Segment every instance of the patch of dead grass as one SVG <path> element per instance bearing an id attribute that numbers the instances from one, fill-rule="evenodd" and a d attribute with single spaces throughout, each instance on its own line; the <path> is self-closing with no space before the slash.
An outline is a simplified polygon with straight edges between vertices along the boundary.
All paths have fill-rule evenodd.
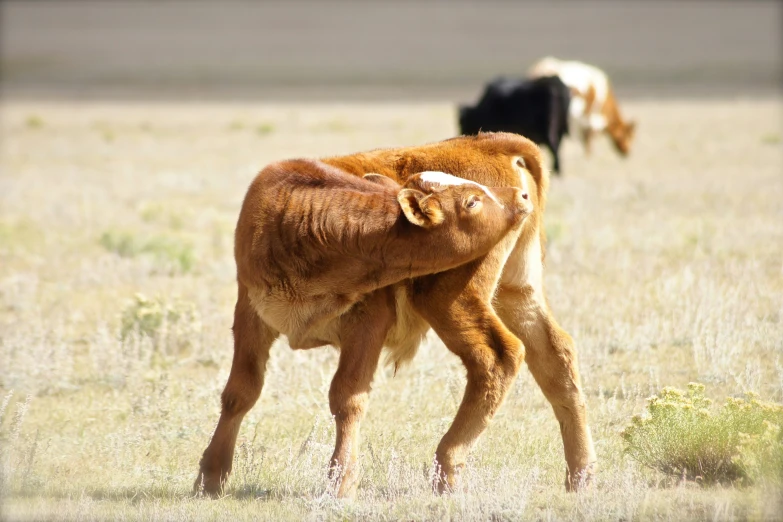
<path id="1" fill-rule="evenodd" d="M 3 515 L 16 519 L 411 519 L 536 519 L 559 520 L 757 519 L 781 517 L 780 497 L 761 488 L 696 488 L 687 483 L 672 488 L 623 457 L 620 430 L 663 387 L 703 381 L 716 401 L 752 390 L 776 401 L 783 399 L 783 233 L 781 155 L 759 135 L 780 135 L 780 102 L 667 102 L 627 103 L 627 112 L 642 122 L 634 152 L 621 161 L 602 140 L 588 159 L 573 141 L 563 147 L 564 178 L 553 179 L 548 210 L 547 292 L 556 317 L 577 341 L 593 433 L 601 466 L 594 489 L 574 496 L 563 492 L 564 465 L 557 421 L 531 377 L 523 370 L 495 420 L 470 457 L 466 489 L 446 497 L 433 496 L 427 479 L 435 447 L 454 416 L 464 385 L 464 369 L 432 335 L 411 366 L 394 375 L 387 367 L 378 371 L 362 439 L 364 473 L 356 501 L 339 502 L 327 496 L 325 468 L 335 437 L 326 395 L 337 362 L 335 350 L 290 351 L 282 341 L 273 348 L 263 396 L 242 425 L 233 477 L 224 498 L 214 502 L 191 497 L 198 460 L 218 419 L 219 397 L 231 363 L 231 315 L 235 293 L 231 234 L 241 200 L 253 175 L 267 162 L 288 157 L 333 155 L 371 148 L 435 141 L 454 135 L 454 108 L 447 105 L 231 106 L 5 104 L 2 121 L 0 252 L 0 392 L 9 400 L 0 425 Z M 122 310 L 136 293 L 179 297 L 193 306 L 202 324 L 188 351 L 161 364 L 149 338 L 125 344 L 120 338 Z M 154 256 L 120 257 L 100 248 L 95 239 L 118 224 L 136 238 L 176 235 L 198 252 L 198 271 L 156 271 Z M 226 132 L 258 127 L 251 122 L 269 122 L 275 132 Z M 46 125 L 29 125 L 30 114 L 38 115 Z"/>

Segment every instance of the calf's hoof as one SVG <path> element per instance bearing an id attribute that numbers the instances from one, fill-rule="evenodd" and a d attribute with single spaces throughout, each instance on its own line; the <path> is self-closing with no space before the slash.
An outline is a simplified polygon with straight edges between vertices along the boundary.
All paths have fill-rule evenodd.
<path id="1" fill-rule="evenodd" d="M 575 492 L 589 488 L 592 484 L 596 469 L 596 463 L 592 462 L 584 468 L 573 473 L 567 470 L 566 471 L 565 487 L 568 492 Z"/>
<path id="2" fill-rule="evenodd" d="M 219 481 L 209 480 L 205 478 L 203 474 L 199 474 L 194 483 L 193 490 L 194 494 L 199 495 L 204 494 L 202 495 L 212 498 L 218 498 L 222 492 L 222 488 Z"/>
<path id="3" fill-rule="evenodd" d="M 222 494 L 224 485 L 226 481 L 228 474 L 224 474 L 221 478 L 221 473 L 211 472 L 201 470 L 198 475 L 194 483 L 193 490 L 194 494 L 203 494 L 212 498 L 217 498 Z"/>
<path id="4" fill-rule="evenodd" d="M 452 466 L 444 465 L 439 465 L 436 460 L 435 467 L 435 472 L 432 478 L 432 483 L 433 491 L 440 495 L 448 494 L 457 490 L 461 484 L 461 471 L 464 467 L 464 463 Z"/>
<path id="5" fill-rule="evenodd" d="M 333 463 L 329 471 L 328 477 L 330 484 L 330 490 L 335 497 L 341 499 L 354 499 L 358 488 L 358 484 L 360 480 L 360 471 L 357 464 L 353 463 L 343 472 L 337 463 Z"/>

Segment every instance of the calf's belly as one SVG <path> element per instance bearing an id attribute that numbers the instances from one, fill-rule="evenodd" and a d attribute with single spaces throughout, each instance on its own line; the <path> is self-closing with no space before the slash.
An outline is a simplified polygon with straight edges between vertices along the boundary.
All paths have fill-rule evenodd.
<path id="1" fill-rule="evenodd" d="M 287 337 L 290 347 L 294 349 L 306 349 L 329 345 L 340 348 L 340 320 L 362 301 L 362 295 L 351 298 L 341 295 L 312 297 L 308 299 L 294 300 L 271 292 L 256 288 L 252 288 L 247 291 L 252 305 L 262 321 Z M 395 320 L 387 333 L 384 344 L 389 351 L 389 360 L 398 364 L 412 359 L 430 326 L 415 311 L 408 298 L 406 284 L 395 285 Z"/>
<path id="2" fill-rule="evenodd" d="M 287 337 L 291 348 L 298 349 L 314 348 L 328 344 L 339 345 L 338 329 L 340 316 L 352 307 L 354 303 L 339 295 L 302 298 L 293 298 L 263 289 L 252 288 L 247 291 L 252 305 L 262 321 Z"/>

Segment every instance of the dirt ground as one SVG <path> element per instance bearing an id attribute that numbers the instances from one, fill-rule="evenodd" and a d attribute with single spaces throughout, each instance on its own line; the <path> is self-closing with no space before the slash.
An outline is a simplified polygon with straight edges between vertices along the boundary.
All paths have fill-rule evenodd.
<path id="1" fill-rule="evenodd" d="M 619 159 L 606 140 L 598 140 L 589 159 L 573 140 L 563 150 L 564 176 L 552 180 L 546 217 L 548 236 L 546 290 L 556 317 L 576 341 L 601 470 L 593 490 L 573 496 L 563 492 L 564 463 L 557 421 L 526 368 L 470 459 L 466 490 L 440 498 L 431 493 L 426 477 L 437 442 L 453 417 L 464 386 L 464 369 L 436 338 L 431 336 L 414 361 L 395 376 L 389 367 L 378 371 L 363 435 L 363 476 L 356 501 L 339 502 L 326 495 L 325 471 L 334 435 L 326 396 L 337 358 L 332 348 L 293 352 L 282 341 L 274 349 L 262 398 L 245 420 L 227 496 L 215 502 L 191 497 L 199 457 L 218 419 L 219 396 L 231 363 L 231 316 L 235 291 L 231 236 L 242 197 L 255 172 L 271 160 L 332 155 L 379 147 L 430 142 L 455 135 L 455 106 L 443 103 L 291 104 L 5 102 L 0 109 L 0 347 L 2 519 L 109 519 L 343 519 L 739 520 L 783 517 L 783 509 L 773 490 L 673 484 L 625 457 L 619 431 L 645 406 L 645 398 L 665 387 L 701 381 L 716 402 L 752 389 L 768 400 L 783 401 L 783 130 L 780 99 L 688 101 L 671 100 L 624 102 L 623 112 L 640 123 L 631 157 Z M 133 325 L 143 334 L 126 335 Z"/>

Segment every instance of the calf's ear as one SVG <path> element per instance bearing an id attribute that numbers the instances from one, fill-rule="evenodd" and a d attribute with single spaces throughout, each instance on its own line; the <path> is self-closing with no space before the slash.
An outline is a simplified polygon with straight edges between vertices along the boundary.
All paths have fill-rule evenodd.
<path id="1" fill-rule="evenodd" d="M 392 179 L 386 176 L 380 174 L 374 173 L 368 173 L 363 176 L 364 179 L 380 185 L 387 186 L 395 189 L 399 189 L 400 187 L 398 183 Z"/>
<path id="2" fill-rule="evenodd" d="M 413 189 L 402 189 L 398 194 L 397 199 L 406 218 L 412 224 L 425 228 L 429 228 L 438 225 L 444 221 L 445 217 L 439 200 L 432 195 L 427 195 L 420 191 Z"/>

